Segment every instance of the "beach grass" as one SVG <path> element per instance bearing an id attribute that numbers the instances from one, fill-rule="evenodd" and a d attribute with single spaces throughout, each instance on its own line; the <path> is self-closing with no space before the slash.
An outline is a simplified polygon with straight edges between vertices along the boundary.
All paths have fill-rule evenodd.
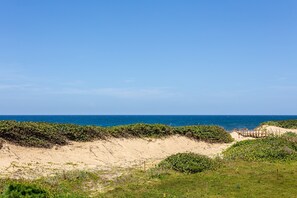
<path id="1" fill-rule="evenodd" d="M 158 168 L 165 169 L 171 169 L 179 172 L 191 174 L 191 173 L 195 173 L 200 172 L 211 169 L 215 169 L 218 165 L 215 160 L 203 155 L 198 154 L 189 152 L 190 153 L 178 153 L 170 156 L 163 160 L 159 163 Z"/>
<path id="2" fill-rule="evenodd" d="M 297 163 L 277 163 L 255 162 L 234 161 L 226 163 L 220 169 L 206 171 L 194 174 L 183 174 L 176 172 L 171 172 L 156 180 L 148 179 L 144 182 L 135 181 L 127 184 L 118 186 L 113 190 L 101 196 L 102 197 L 294 197 L 297 192 L 297 184 L 295 179 L 297 176 Z"/>
<path id="3" fill-rule="evenodd" d="M 36 122 L 0 121 L 0 138 L 18 145 L 32 147 L 39 147 L 50 148 L 55 145 L 65 145 L 69 143 L 69 141 L 77 141 L 82 142 L 105 139 L 112 137 L 118 138 L 153 137 L 158 138 L 173 135 L 183 135 L 198 140 L 214 143 L 225 143 L 233 141 L 229 133 L 225 131 L 222 127 L 216 126 L 207 126 L 203 125 L 182 127 L 175 127 L 159 124 L 135 124 L 111 127 L 89 126 L 83 126 L 71 124 L 60 124 Z"/>
<path id="4" fill-rule="evenodd" d="M 282 120 L 278 121 L 270 121 L 264 122 L 260 125 L 264 125 L 275 126 L 280 127 L 288 129 L 297 129 L 297 120 Z"/>
<path id="5" fill-rule="evenodd" d="M 281 136 L 270 136 L 265 138 L 259 139 L 250 140 L 242 141 L 236 143 L 223 152 L 224 156 L 224 159 L 233 160 L 257 161 L 271 161 L 269 162 L 278 161 L 293 161 L 297 160 L 297 134 L 293 133 L 286 133 Z"/>
<path id="6" fill-rule="evenodd" d="M 0 193 L 3 193 L 11 185 L 16 183 L 34 187 L 48 192 L 49 197 L 87 197 L 91 196 L 96 197 L 294 197 L 297 193 L 297 185 L 296 181 L 297 175 L 297 162 L 290 163 L 284 162 L 250 162 L 237 160 L 235 161 L 225 161 L 220 167 L 215 170 L 207 170 L 193 174 L 186 174 L 170 170 L 163 171 L 159 177 L 154 177 L 157 169 L 144 171 L 138 170 L 131 170 L 131 172 L 110 181 L 104 180 L 100 177 L 100 173 L 90 173 L 82 171 L 66 173 L 60 176 L 44 178 L 32 181 L 0 179 Z"/>

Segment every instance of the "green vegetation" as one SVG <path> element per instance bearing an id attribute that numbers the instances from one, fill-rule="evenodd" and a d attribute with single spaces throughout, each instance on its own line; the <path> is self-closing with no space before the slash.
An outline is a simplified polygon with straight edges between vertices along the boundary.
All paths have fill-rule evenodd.
<path id="1" fill-rule="evenodd" d="M 84 126 L 75 125 L 69 124 L 57 124 L 45 123 L 27 122 L 5 121 L 0 121 L 0 137 L 6 140 L 17 144 L 23 146 L 41 147 L 45 147 L 49 148 L 56 144 L 59 145 L 65 145 L 69 140 L 74 141 L 88 141 L 92 140 L 96 138 L 103 138 L 105 133 L 104 129 L 100 127 Z"/>
<path id="2" fill-rule="evenodd" d="M 213 169 L 216 165 L 215 160 L 212 159 L 206 156 L 201 155 L 193 153 L 179 153 L 168 157 L 162 161 L 159 165 L 160 168 L 166 168 L 185 173 L 194 173 L 201 172 L 205 170 Z"/>
<path id="3" fill-rule="evenodd" d="M 95 172 L 75 171 L 66 173 L 53 177 L 46 177 L 31 181 L 25 180 L 0 179 L 0 196 L 5 197 L 13 197 L 19 193 L 33 193 L 37 196 L 44 197 L 119 197 L 273 197 L 294 197 L 297 193 L 297 185 L 296 181 L 297 175 L 297 135 L 293 133 L 287 133 L 279 137 L 269 137 L 261 139 L 248 140 L 237 143 L 230 147 L 223 155 L 224 159 L 211 159 L 207 157 L 192 153 L 181 153 L 173 155 L 163 160 L 157 167 L 144 171 L 135 169 L 127 170 L 112 170 L 115 172 Z"/>
<path id="4" fill-rule="evenodd" d="M 102 185 L 103 187 L 104 182 L 99 176 L 102 172 L 93 173 L 82 171 L 70 171 L 59 175 L 50 177 L 46 177 L 34 180 L 27 180 L 19 179 L 21 180 L 7 179 L 0 179 L 0 197 L 22 198 L 22 196 L 12 196 L 18 194 L 27 195 L 26 198 L 33 197 L 62 197 L 60 198 L 68 197 L 72 197 L 77 198 L 88 197 L 92 193 L 92 189 L 96 190 Z"/>
<path id="5" fill-rule="evenodd" d="M 223 161 L 221 166 L 214 170 L 208 170 L 193 174 L 185 174 L 169 170 L 163 172 L 162 177 L 152 177 L 158 169 L 149 170 L 145 172 L 138 170 L 132 170 L 128 173 L 114 179 L 105 179 L 101 178 L 102 173 L 71 172 L 54 177 L 43 178 L 33 181 L 0 179 L 0 196 L 10 184 L 19 183 L 26 185 L 34 186 L 45 191 L 49 192 L 50 197 L 87 197 L 91 196 L 96 197 L 182 197 L 247 197 L 267 197 L 271 198 L 278 197 L 295 197 L 297 193 L 297 185 L 296 181 L 297 175 L 297 162 L 276 162 L 272 163 L 266 162 Z"/>
<path id="6" fill-rule="evenodd" d="M 28 184 L 16 183 L 14 184 L 10 184 L 4 192 L 2 196 L 4 198 L 29 198 L 27 197 L 34 198 L 45 198 L 49 197 L 49 194 L 44 190 L 40 188 L 33 185 Z"/>
<path id="7" fill-rule="evenodd" d="M 258 162 L 231 161 L 223 163 L 225 165 L 215 170 L 211 170 L 193 174 L 184 174 L 176 172 L 170 172 L 159 179 L 151 179 L 147 178 L 142 180 L 135 180 L 116 186 L 115 189 L 105 194 L 101 195 L 103 197 L 182 197 L 186 198 L 195 197 L 250 197 L 295 197 L 297 192 L 297 182 L 296 184 L 297 168 L 296 163 L 272 163 Z"/>
<path id="8" fill-rule="evenodd" d="M 195 125 L 197 126 L 188 126 L 180 127 L 176 128 L 178 134 L 180 134 L 199 140 L 201 140 L 213 143 L 218 142 L 226 142 L 224 143 L 232 142 L 232 138 L 231 138 L 230 134 L 225 132 L 224 128 L 215 126 L 199 125 Z"/>
<path id="9" fill-rule="evenodd" d="M 46 177 L 35 180 L 28 180 L 0 179 L 0 197 L 105 197 L 207 197 L 295 197 L 297 193 L 297 133 L 287 133 L 281 136 L 272 136 L 260 139 L 242 141 L 234 144 L 223 153 L 223 159 L 211 159 L 205 156 L 192 153 L 181 153 L 170 156 L 162 161 L 159 165 L 146 171 L 134 169 L 130 170 L 112 170 L 115 172 L 94 172 L 76 171 L 68 172 L 52 177 Z M 173 127 L 162 125 L 154 125 L 140 124 L 103 128 L 103 127 L 40 123 L 22 123 L 10 121 L 1 121 L 0 126 L 0 137 L 21 145 L 49 147 L 55 144 L 67 144 L 68 140 L 79 141 L 86 141 L 111 137 L 162 137 L 175 134 L 184 135 L 199 140 L 205 140 L 211 142 L 228 142 L 232 140 L 221 127 L 201 126 Z M 12 135 L 6 136 L 9 132 L 12 131 Z M 32 137 L 34 141 L 25 138 Z M 17 138 L 14 142 L 13 137 Z"/>
<path id="10" fill-rule="evenodd" d="M 297 129 L 297 120 L 282 120 L 280 121 L 270 121 L 262 123 L 261 125 L 267 125 L 280 127 L 290 129 Z"/>
<path id="11" fill-rule="evenodd" d="M 106 128 L 108 133 L 112 136 L 115 137 L 161 137 L 176 134 L 179 132 L 174 130 L 176 128 L 165 125 L 159 124 L 132 124 L 130 125 L 124 125 L 120 126 L 108 127 Z"/>
<path id="12" fill-rule="evenodd" d="M 137 124 L 120 126 L 110 127 L 88 126 L 82 126 L 70 124 L 39 123 L 33 122 L 0 121 L 0 138 L 14 143 L 23 146 L 42 147 L 49 148 L 55 145 L 64 145 L 71 141 L 90 141 L 98 139 L 105 139 L 109 137 L 162 137 L 172 135 L 174 134 L 185 135 L 192 138 L 209 142 L 231 142 L 232 140 L 231 136 L 223 128 L 216 126 L 203 126 L 205 125 L 198 126 L 174 127 L 158 124 L 149 125 L 151 124 Z"/>
<path id="13" fill-rule="evenodd" d="M 278 161 L 288 161 L 297 160 L 297 134 L 291 133 L 287 133 L 282 136 L 278 137 L 269 137 L 261 139 L 249 140 L 238 142 L 227 149 L 224 153 L 224 159 L 234 160 L 257 161 L 271 161 L 269 162 Z"/>

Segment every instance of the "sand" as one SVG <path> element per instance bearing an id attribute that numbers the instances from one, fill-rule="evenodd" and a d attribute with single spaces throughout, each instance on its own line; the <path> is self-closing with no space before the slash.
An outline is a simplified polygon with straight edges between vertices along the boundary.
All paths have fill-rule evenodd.
<path id="1" fill-rule="evenodd" d="M 287 132 L 290 132 L 297 133 L 297 129 L 288 129 L 275 126 L 264 125 L 259 128 L 262 129 L 268 130 L 266 131 L 272 134 L 281 135 Z"/>
<path id="2" fill-rule="evenodd" d="M 48 176 L 58 174 L 64 171 L 79 170 L 95 171 L 96 170 L 110 170 L 116 168 L 123 168 L 138 167 L 147 168 L 152 166 L 168 156 L 181 152 L 192 152 L 214 157 L 220 155 L 222 151 L 229 147 L 234 143 L 216 143 L 212 144 L 187 138 L 187 137 L 177 135 L 159 139 L 147 138 L 134 138 L 130 139 L 118 138 L 113 138 L 106 140 L 101 140 L 90 142 L 73 142 L 69 145 L 63 146 L 58 146 L 50 149 L 42 148 L 32 148 L 17 146 L 6 142 L 0 150 L 0 177 L 21 178 L 32 179 L 44 176 Z M 250 138 L 240 136 L 236 133 L 231 133 L 232 137 L 237 141 L 245 140 Z"/>

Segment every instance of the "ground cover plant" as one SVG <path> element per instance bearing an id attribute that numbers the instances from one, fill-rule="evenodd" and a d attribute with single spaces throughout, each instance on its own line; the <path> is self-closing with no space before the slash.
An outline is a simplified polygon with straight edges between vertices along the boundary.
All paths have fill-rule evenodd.
<path id="1" fill-rule="evenodd" d="M 177 172 L 170 172 L 159 179 L 147 179 L 143 182 L 139 181 L 133 181 L 117 186 L 112 190 L 106 193 L 100 195 L 100 197 L 173 197 L 190 198 L 211 197 L 265 197 L 269 198 L 288 197 L 295 197 L 297 192 L 297 185 L 296 181 L 297 173 L 297 166 L 296 162 L 290 163 L 276 162 L 278 163 L 256 162 L 234 161 L 227 161 L 219 168 L 215 170 L 209 170 L 194 174 L 184 174 Z"/>
<path id="2" fill-rule="evenodd" d="M 201 172 L 205 170 L 215 169 L 216 165 L 216 161 L 206 156 L 201 155 L 193 153 L 177 153 L 179 154 L 172 155 L 163 160 L 159 165 L 159 168 L 166 168 L 185 173 L 194 173 Z"/>
<path id="3" fill-rule="evenodd" d="M 225 159 L 234 160 L 257 161 L 271 161 L 269 162 L 278 161 L 290 161 L 297 160 L 297 134 L 293 133 L 286 133 L 281 136 L 273 136 L 260 139 L 242 141 L 236 143 L 230 147 L 223 153 Z"/>
<path id="4" fill-rule="evenodd" d="M 177 127 L 176 130 L 178 130 L 178 133 L 195 139 L 202 140 L 209 142 L 226 142 L 224 143 L 232 142 L 232 139 L 229 133 L 226 133 L 225 129 L 221 127 L 215 126 L 200 125 L 196 125 L 194 126 L 189 126 Z"/>
<path id="5" fill-rule="evenodd" d="M 121 176 L 111 181 L 102 181 L 100 172 L 96 173 L 78 172 L 66 173 L 62 175 L 54 177 L 43 178 L 31 181 L 27 180 L 0 179 L 0 195 L 4 194 L 8 186 L 12 184 L 22 184 L 36 187 L 49 193 L 50 197 L 107 197 L 204 197 L 267 197 L 271 198 L 278 197 L 295 197 L 297 193 L 297 185 L 296 181 L 297 175 L 297 162 L 276 162 L 272 163 L 268 162 L 250 162 L 238 160 L 224 161 L 222 165 L 215 170 L 208 170 L 193 174 L 185 174 L 177 171 L 169 170 L 161 177 L 152 177 L 151 170 L 144 171 L 136 170 L 131 170 L 130 174 Z M 102 189 L 101 185 L 105 185 L 106 182 L 108 187 Z"/>
<path id="6" fill-rule="evenodd" d="M 297 120 L 282 120 L 280 121 L 270 121 L 262 123 L 261 125 L 267 125 L 280 127 L 290 129 L 297 129 Z"/>
<path id="7" fill-rule="evenodd" d="M 31 122 L 4 121 L 0 121 L 0 138 L 13 143 L 23 146 L 42 147 L 49 148 L 55 145 L 66 145 L 70 141 L 90 141 L 98 139 L 105 139 L 109 137 L 162 137 L 176 134 L 185 135 L 194 139 L 210 142 L 232 142 L 231 136 L 223 128 L 216 126 L 206 126 L 202 125 L 198 126 L 175 127 L 159 124 L 135 124 L 111 127 L 89 126 L 83 126 L 71 124 L 57 124 L 53 123 Z"/>
<path id="8" fill-rule="evenodd" d="M 47 177 L 43 177 L 38 179 L 32 180 L 18 179 L 8 179 L 0 178 L 0 197 L 11 198 L 22 198 L 36 197 L 44 198 L 42 197 L 50 198 L 54 198 L 59 197 L 63 198 L 66 197 L 73 198 L 71 197 L 77 198 L 88 197 L 93 193 L 92 189 L 95 189 L 102 184 L 102 179 L 98 176 L 102 173 L 100 172 L 93 173 L 84 171 L 72 171 L 68 172 L 65 172 L 56 176 Z"/>
<path id="9" fill-rule="evenodd" d="M 1 197 L 6 198 L 43 198 L 47 198 L 50 196 L 47 191 L 38 187 L 34 185 L 19 183 L 13 183 L 9 185 L 8 185 Z"/>

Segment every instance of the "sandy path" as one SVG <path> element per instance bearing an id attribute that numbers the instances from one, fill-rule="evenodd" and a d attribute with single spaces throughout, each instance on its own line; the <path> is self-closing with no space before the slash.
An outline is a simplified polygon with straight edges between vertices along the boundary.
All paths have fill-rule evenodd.
<path id="1" fill-rule="evenodd" d="M 23 147 L 5 143 L 0 151 L 0 177 L 27 178 L 33 178 L 50 175 L 64 171 L 75 170 L 108 170 L 119 167 L 124 168 L 138 166 L 144 166 L 144 162 L 147 167 L 158 162 L 168 156 L 180 152 L 193 152 L 213 157 L 219 154 L 233 143 L 221 144 L 217 143 L 213 144 L 197 141 L 181 136 L 171 136 L 160 139 L 146 139 L 136 138 L 132 139 L 112 138 L 108 140 L 104 140 L 89 142 L 73 142 L 69 145 L 57 147 L 51 149 Z M 250 139 L 238 136 L 235 132 L 231 135 L 237 140 Z"/>

